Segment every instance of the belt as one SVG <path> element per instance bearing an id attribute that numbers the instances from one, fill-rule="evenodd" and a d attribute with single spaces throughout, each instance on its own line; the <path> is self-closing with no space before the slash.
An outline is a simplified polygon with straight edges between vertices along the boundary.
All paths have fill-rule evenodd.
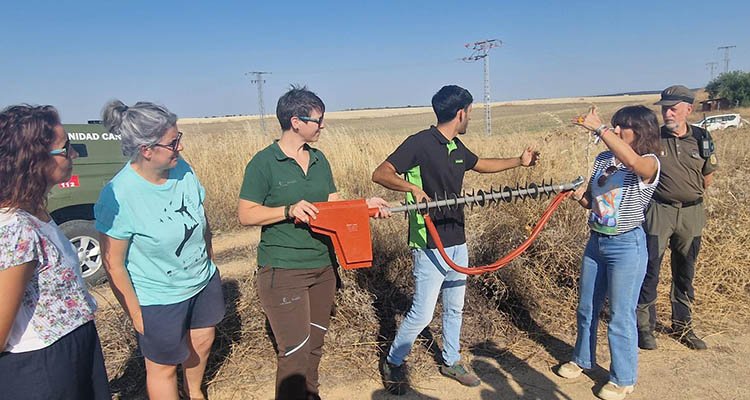
<path id="1" fill-rule="evenodd" d="M 704 198 L 700 197 L 693 201 L 685 202 L 679 202 L 667 201 L 656 196 L 653 196 L 653 200 L 661 204 L 670 205 L 677 208 L 684 208 L 694 206 L 702 203 Z"/>

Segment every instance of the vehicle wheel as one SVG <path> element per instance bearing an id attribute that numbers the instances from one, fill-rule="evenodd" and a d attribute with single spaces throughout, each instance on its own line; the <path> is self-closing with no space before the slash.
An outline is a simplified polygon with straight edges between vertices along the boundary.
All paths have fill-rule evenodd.
<path id="1" fill-rule="evenodd" d="M 60 225 L 60 228 L 72 243 L 77 252 L 81 268 L 82 275 L 86 283 L 91 287 L 95 286 L 102 283 L 106 280 L 106 273 L 103 266 L 98 232 L 95 228 L 93 220 L 71 220 Z"/>

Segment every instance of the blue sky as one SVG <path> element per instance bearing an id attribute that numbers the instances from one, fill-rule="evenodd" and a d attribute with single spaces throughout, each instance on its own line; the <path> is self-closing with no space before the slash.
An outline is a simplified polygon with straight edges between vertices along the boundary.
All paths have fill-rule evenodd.
<path id="1" fill-rule="evenodd" d="M 267 77 L 265 101 L 267 113 L 273 113 L 277 99 L 291 83 L 306 84 L 322 97 L 330 111 L 351 108 L 429 104 L 430 96 L 445 83 L 464 86 L 481 102 L 483 89 L 482 64 L 457 61 L 470 54 L 464 43 L 493 38 L 503 40 L 503 47 L 491 51 L 492 101 L 533 98 L 587 95 L 660 89 L 676 82 L 696 88 L 710 80 L 706 62 L 719 61 L 718 71 L 723 71 L 723 54 L 716 49 L 722 45 L 737 45 L 731 52 L 730 69 L 750 70 L 750 1 L 516 1 L 440 1 L 324 2 L 298 1 L 228 2 L 104 1 L 46 2 L 32 0 L 3 5 L 0 15 L 0 47 L 5 50 L 0 62 L 0 107 L 21 102 L 57 105 L 66 123 L 97 119 L 101 108 L 108 99 L 118 98 L 129 104 L 142 99 L 162 103 L 182 117 L 258 113 L 257 93 L 245 71 L 272 71 Z"/>

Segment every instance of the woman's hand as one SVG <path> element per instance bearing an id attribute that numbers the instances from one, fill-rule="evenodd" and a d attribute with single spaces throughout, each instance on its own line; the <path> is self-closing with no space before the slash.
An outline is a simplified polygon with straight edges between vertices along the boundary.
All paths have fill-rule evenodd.
<path id="1" fill-rule="evenodd" d="M 389 205 L 384 199 L 377 197 L 373 197 L 365 200 L 369 208 L 378 208 L 378 212 L 376 213 L 375 218 L 389 218 L 392 214 L 389 209 Z"/>
<path id="2" fill-rule="evenodd" d="M 140 310 L 138 310 L 136 314 L 132 319 L 133 326 L 134 328 L 139 334 L 144 335 L 144 328 L 142 314 Z"/>
<path id="3" fill-rule="evenodd" d="M 579 116 L 575 118 L 572 122 L 576 125 L 581 126 L 585 128 L 590 131 L 594 131 L 603 125 L 601 118 L 598 115 L 596 106 L 592 105 L 589 109 L 588 113 L 584 116 Z"/>
<path id="4" fill-rule="evenodd" d="M 291 217 L 299 220 L 305 223 L 309 223 L 310 218 L 316 219 L 319 211 L 314 205 L 309 202 L 305 200 L 301 200 L 295 204 L 290 207 L 289 213 Z"/>
<path id="5" fill-rule="evenodd" d="M 589 200 L 590 196 L 591 196 L 587 189 L 588 189 L 585 183 L 574 190 L 570 198 L 575 201 L 581 206 L 586 209 L 590 209 L 591 207 Z M 588 197 L 586 196 L 588 192 Z"/>
<path id="6" fill-rule="evenodd" d="M 577 189 L 576 188 L 570 198 L 576 202 L 580 202 L 583 198 L 585 194 L 587 187 L 587 185 L 583 184 L 584 185 L 580 185 Z"/>

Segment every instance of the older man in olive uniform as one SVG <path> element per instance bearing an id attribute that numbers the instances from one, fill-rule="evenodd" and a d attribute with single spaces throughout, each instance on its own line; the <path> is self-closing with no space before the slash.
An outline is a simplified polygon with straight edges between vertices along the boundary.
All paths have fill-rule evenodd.
<path id="1" fill-rule="evenodd" d="M 701 243 L 701 233 L 705 223 L 703 200 L 704 191 L 712 182 L 714 172 L 718 166 L 710 136 L 704 129 L 689 125 L 686 119 L 693 109 L 694 93 L 684 86 L 676 85 L 665 89 L 661 94 L 661 100 L 655 104 L 661 106 L 664 123 L 661 129 L 661 139 L 662 149 L 659 157 L 661 164 L 660 182 L 646 212 L 645 230 L 647 234 L 648 256 L 647 272 L 641 289 L 637 311 L 637 319 L 639 335 L 639 347 L 643 349 L 655 349 L 657 345 L 653 334 L 656 320 L 655 304 L 661 263 L 667 244 L 671 251 L 672 282 L 670 295 L 672 307 L 672 330 L 682 343 L 692 349 L 706 349 L 706 344 L 692 331 L 691 306 L 695 298 L 693 284 L 695 266 Z"/>

